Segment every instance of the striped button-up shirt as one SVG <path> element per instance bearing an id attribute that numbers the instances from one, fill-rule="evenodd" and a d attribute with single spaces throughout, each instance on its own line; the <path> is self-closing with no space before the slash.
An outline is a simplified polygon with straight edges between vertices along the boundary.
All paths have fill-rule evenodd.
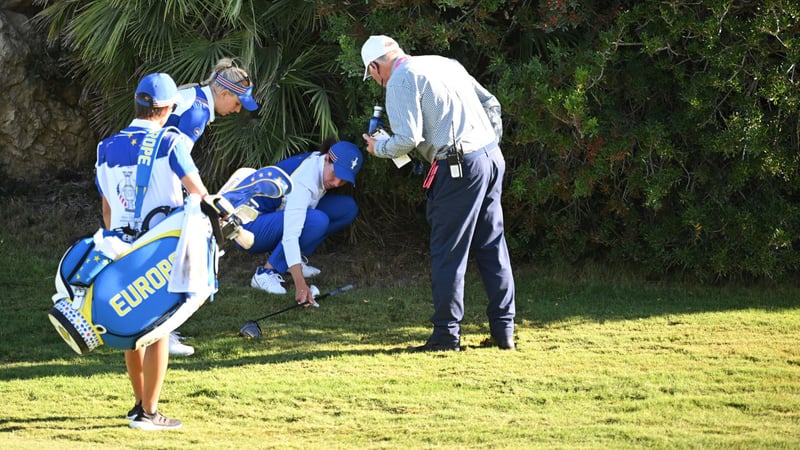
<path id="1" fill-rule="evenodd" d="M 408 153 L 416 148 L 423 158 L 430 162 L 436 159 L 442 159 L 454 142 L 461 145 L 466 154 L 500 141 L 502 134 L 501 105 L 497 99 L 474 79 L 458 61 L 435 55 L 426 56 L 402 57 L 395 62 L 394 69 L 386 85 L 386 110 L 393 135 L 390 139 L 376 142 L 374 149 L 377 156 L 394 158 Z"/>

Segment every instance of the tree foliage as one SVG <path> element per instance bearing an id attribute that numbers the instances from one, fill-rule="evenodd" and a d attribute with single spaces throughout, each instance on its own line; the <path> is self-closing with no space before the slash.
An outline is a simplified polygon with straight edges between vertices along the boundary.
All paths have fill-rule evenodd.
<path id="1" fill-rule="evenodd" d="M 706 279 L 742 277 L 777 277 L 796 270 L 799 261 L 793 249 L 800 227 L 800 212 L 797 207 L 800 142 L 800 49 L 800 7 L 796 1 L 552 0 L 383 0 L 370 2 L 223 0 L 97 0 L 55 2 L 42 13 L 54 39 L 63 39 L 74 52 L 73 73 L 85 81 L 86 93 L 97 100 L 97 121 L 108 125 L 109 109 L 129 107 L 129 95 L 138 76 L 152 70 L 169 71 L 181 82 L 202 79 L 219 56 L 234 55 L 254 74 L 261 108 L 257 113 L 215 123 L 209 145 L 216 150 L 208 164 L 221 174 L 238 165 L 270 162 L 333 133 L 358 143 L 372 105 L 382 103 L 382 91 L 373 83 L 363 83 L 360 45 L 371 34 L 391 34 L 409 54 L 436 53 L 456 58 L 502 101 L 505 131 L 502 147 L 508 163 L 505 203 L 507 233 L 515 259 L 574 262 L 589 258 L 635 265 L 653 275 L 684 274 Z M 367 227 L 378 237 L 397 224 L 423 231 L 421 177 L 382 160 L 370 159 L 363 169 L 357 192 Z"/>
<path id="2" fill-rule="evenodd" d="M 323 42 L 318 36 L 320 23 L 313 6 L 301 0 L 264 1 L 194 0 L 67 0 L 51 2 L 37 17 L 37 22 L 48 29 L 50 41 L 69 48 L 73 55 L 68 62 L 71 75 L 82 84 L 92 111 L 92 121 L 99 134 L 105 135 L 126 126 L 132 116 L 132 94 L 138 80 L 145 74 L 156 71 L 169 73 L 180 84 L 203 81 L 211 74 L 217 61 L 224 57 L 235 57 L 237 64 L 248 71 L 255 84 L 254 96 L 261 107 L 252 113 L 243 112 L 234 118 L 217 119 L 198 145 L 202 150 L 195 155 L 207 160 L 205 166 L 209 176 L 227 177 L 235 167 L 246 165 L 258 166 L 276 161 L 287 155 L 307 150 L 310 144 L 339 133 L 332 115 L 336 102 L 336 80 L 332 76 L 338 47 Z"/>

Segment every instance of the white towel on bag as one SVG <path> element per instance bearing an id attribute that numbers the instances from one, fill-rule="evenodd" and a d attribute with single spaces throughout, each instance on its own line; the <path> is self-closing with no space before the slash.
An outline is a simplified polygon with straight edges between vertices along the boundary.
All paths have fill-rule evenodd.
<path id="1" fill-rule="evenodd" d="M 175 252 L 175 258 L 168 286 L 169 292 L 190 294 L 194 297 L 205 299 L 217 291 L 215 270 L 217 253 L 216 243 L 213 237 L 213 230 L 207 216 L 202 213 L 200 204 L 202 200 L 199 195 L 193 194 L 187 197 L 184 207 L 184 218 L 181 234 Z"/>

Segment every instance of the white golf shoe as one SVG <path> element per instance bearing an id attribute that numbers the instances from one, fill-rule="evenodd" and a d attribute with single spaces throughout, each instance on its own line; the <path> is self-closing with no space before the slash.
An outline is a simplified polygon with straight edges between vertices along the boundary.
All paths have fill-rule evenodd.
<path id="1" fill-rule="evenodd" d="M 301 263 L 302 267 L 302 274 L 304 278 L 309 278 L 314 277 L 320 274 L 321 270 L 312 266 L 308 265 L 308 259 L 304 256 Z"/>
<path id="2" fill-rule="evenodd" d="M 195 351 L 192 346 L 186 345 L 181 342 L 184 338 L 176 331 L 172 331 L 169 336 L 169 355 L 177 355 L 188 356 L 192 355 Z"/>
<path id="3" fill-rule="evenodd" d="M 267 269 L 262 267 L 259 267 L 251 280 L 251 287 L 258 289 L 260 289 L 272 294 L 280 295 L 288 293 L 282 285 L 284 281 L 281 275 L 271 269 Z"/>

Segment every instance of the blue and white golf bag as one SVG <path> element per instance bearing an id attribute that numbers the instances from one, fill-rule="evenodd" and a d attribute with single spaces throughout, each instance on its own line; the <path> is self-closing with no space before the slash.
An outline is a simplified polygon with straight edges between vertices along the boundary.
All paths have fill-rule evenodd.
<path id="1" fill-rule="evenodd" d="M 67 250 L 60 262 L 55 279 L 56 293 L 53 297 L 54 304 L 49 313 L 49 319 L 61 337 L 76 353 L 84 355 L 103 345 L 118 349 L 132 350 L 148 346 L 179 327 L 217 291 L 218 243 L 227 240 L 248 241 L 247 231 L 240 226 L 254 219 L 258 214 L 246 204 L 254 197 L 280 198 L 291 191 L 292 186 L 290 177 L 279 168 L 271 166 L 258 171 L 259 178 L 240 187 L 241 178 L 256 171 L 239 169 L 216 195 L 201 200 L 197 195 L 188 196 L 183 206 L 167 213 L 165 218 L 150 229 L 146 220 L 143 232 L 131 242 L 125 242 L 116 231 L 99 230 L 92 236 L 80 239 Z M 220 194 L 232 191 L 231 201 Z"/>

